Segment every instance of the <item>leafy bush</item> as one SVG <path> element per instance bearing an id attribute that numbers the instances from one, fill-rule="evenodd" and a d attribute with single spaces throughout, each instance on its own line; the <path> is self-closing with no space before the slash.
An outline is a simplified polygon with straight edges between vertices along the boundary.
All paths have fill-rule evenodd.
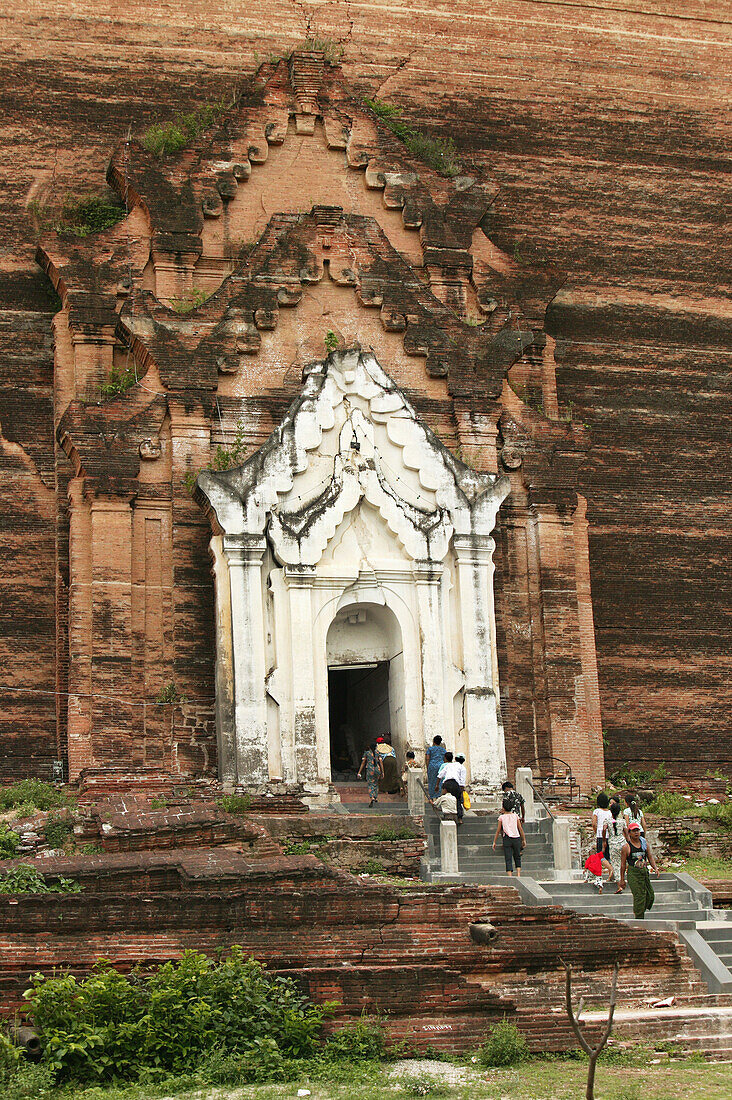
<path id="1" fill-rule="evenodd" d="M 33 1065 L 21 1061 L 16 1069 L 3 1084 L 2 1096 L 4 1100 L 49 1100 L 56 1095 L 54 1074 L 51 1068 L 45 1064 Z"/>
<path id="2" fill-rule="evenodd" d="M 363 866 L 363 873 L 368 874 L 379 874 L 385 870 L 385 866 L 383 862 L 376 859 L 372 858 L 367 860 Z"/>
<path id="3" fill-rule="evenodd" d="M 81 893 L 81 885 L 74 880 L 61 876 L 49 883 L 31 864 L 20 864 L 14 868 L 0 875 L 0 894 L 19 894 L 26 893 L 37 894 L 60 893 Z"/>
<path id="4" fill-rule="evenodd" d="M 11 809 L 21 806 L 27 807 L 31 806 L 39 810 L 47 810 L 73 804 L 73 799 L 50 783 L 33 778 L 20 781 L 9 787 L 0 789 L 0 811 Z"/>
<path id="5" fill-rule="evenodd" d="M 138 381 L 134 367 L 128 367 L 124 370 L 113 367 L 110 371 L 106 382 L 100 384 L 100 394 L 104 397 L 113 397 L 118 396 L 128 391 Z"/>
<path id="6" fill-rule="evenodd" d="M 14 1074 L 18 1067 L 22 1057 L 19 1048 L 2 1032 L 0 1032 L 0 1083 L 4 1083 Z"/>
<path id="7" fill-rule="evenodd" d="M 44 825 L 44 837 L 48 845 L 52 848 L 62 848 L 69 836 L 73 831 L 73 820 L 54 813 L 50 813 Z"/>
<path id="8" fill-rule="evenodd" d="M 267 1064 L 273 1074 L 286 1060 L 310 1058 L 318 1049 L 321 1024 L 330 1006 L 315 1006 L 302 994 L 292 980 L 269 975 L 257 961 L 245 957 L 240 947 L 235 947 L 218 963 L 199 953 L 188 951 L 179 962 L 168 962 L 151 974 L 122 975 L 103 960 L 86 979 L 79 981 L 71 975 L 51 979 L 37 973 L 25 996 L 45 1048 L 44 1056 L 60 1080 L 99 1081 L 139 1077 L 141 1073 L 180 1073 L 194 1070 L 208 1055 L 215 1073 L 235 1072 L 226 1058 L 236 1056 L 255 1067 Z"/>
<path id="9" fill-rule="evenodd" d="M 698 812 L 698 808 L 694 806 L 693 802 L 686 799 L 681 794 L 664 791 L 659 791 L 654 798 L 643 807 L 645 812 L 667 817 L 687 816 Z"/>
<path id="10" fill-rule="evenodd" d="M 412 154 L 423 161 L 439 174 L 446 177 L 453 177 L 460 174 L 461 168 L 457 149 L 451 138 L 443 138 L 434 137 L 412 127 L 401 119 L 401 109 L 393 105 L 379 100 L 365 99 L 365 103 L 388 129 L 390 129 Z"/>
<path id="11" fill-rule="evenodd" d="M 478 1057 L 482 1066 L 488 1067 L 512 1065 L 528 1058 L 529 1052 L 526 1042 L 514 1023 L 505 1018 L 493 1025 L 485 1043 L 479 1048 Z"/>
<path id="12" fill-rule="evenodd" d="M 323 1054 L 325 1060 L 340 1061 L 377 1061 L 385 1058 L 386 1050 L 383 1028 L 376 1022 L 372 1021 L 364 1014 L 356 1023 L 334 1031 L 327 1040 Z"/>
<path id="13" fill-rule="evenodd" d="M 177 115 L 173 121 L 166 124 L 155 124 L 148 128 L 141 140 L 143 147 L 149 152 L 160 158 L 177 153 L 207 129 L 219 120 L 226 107 L 223 102 L 206 104 L 193 111 Z"/>
<path id="14" fill-rule="evenodd" d="M 662 762 L 653 770 L 640 769 L 627 763 L 622 765 L 609 775 L 609 781 L 616 787 L 636 787 L 648 784 L 660 784 L 668 778 L 666 763 Z"/>
<path id="15" fill-rule="evenodd" d="M 199 1066 L 198 1075 L 207 1083 L 218 1085 L 235 1085 L 270 1082 L 282 1082 L 292 1080 L 302 1072 L 300 1062 L 284 1055 L 272 1037 L 254 1039 L 249 1049 L 243 1052 L 226 1053 L 224 1049 L 218 1048 L 210 1053 Z"/>
<path id="16" fill-rule="evenodd" d="M 0 822 L 0 859 L 10 859 L 15 856 L 20 842 L 20 836 L 3 822 Z"/>
<path id="17" fill-rule="evenodd" d="M 247 795 L 228 794 L 224 794 L 219 801 L 218 805 L 224 812 L 236 815 L 243 815 L 249 812 L 251 805 L 251 796 Z"/>

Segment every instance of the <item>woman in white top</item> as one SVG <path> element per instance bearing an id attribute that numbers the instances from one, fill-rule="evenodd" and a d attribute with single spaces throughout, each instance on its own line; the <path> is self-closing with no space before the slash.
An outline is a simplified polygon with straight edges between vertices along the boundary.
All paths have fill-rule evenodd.
<path id="1" fill-rule="evenodd" d="M 593 814 L 592 822 L 596 841 L 596 852 L 604 854 L 607 859 L 605 833 L 605 824 L 611 825 L 612 817 L 609 807 L 610 801 L 608 795 L 601 791 L 597 796 L 596 803 L 596 808 Z"/>
<path id="2" fill-rule="evenodd" d="M 645 836 L 646 832 L 646 825 L 643 813 L 634 794 L 625 794 L 626 809 L 623 812 L 623 830 L 626 841 L 629 841 L 629 827 L 631 823 L 637 823 L 640 827 L 641 836 Z"/>

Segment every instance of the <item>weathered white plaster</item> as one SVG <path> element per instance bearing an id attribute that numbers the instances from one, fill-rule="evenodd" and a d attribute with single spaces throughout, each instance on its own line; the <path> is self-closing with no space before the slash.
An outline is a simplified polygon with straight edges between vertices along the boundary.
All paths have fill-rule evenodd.
<path id="1" fill-rule="evenodd" d="M 508 492 L 508 480 L 473 471 L 445 449 L 369 352 L 334 353 L 310 370 L 302 393 L 265 445 L 240 468 L 224 472 L 204 471 L 197 482 L 212 518 L 217 602 L 217 689 L 228 693 L 217 707 L 222 779 L 253 787 L 270 777 L 301 784 L 312 794 L 324 793 L 330 780 L 328 666 L 389 660 L 390 731 L 401 763 L 405 750 L 413 747 L 420 759 L 425 745 L 439 732 L 450 746 L 465 752 L 473 785 L 494 788 L 505 776 L 505 751 L 499 722 L 491 534 L 499 507 Z"/>

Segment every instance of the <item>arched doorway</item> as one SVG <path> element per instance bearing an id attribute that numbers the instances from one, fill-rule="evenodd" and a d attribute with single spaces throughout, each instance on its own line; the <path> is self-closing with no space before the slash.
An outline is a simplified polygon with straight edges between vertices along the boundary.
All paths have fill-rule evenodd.
<path id="1" fill-rule="evenodd" d="M 327 632 L 326 655 L 328 674 L 328 701 L 331 780 L 336 783 L 352 781 L 358 768 L 364 748 L 379 736 L 390 735 L 400 766 L 403 761 L 405 737 L 404 659 L 401 632 L 396 616 L 387 606 L 365 603 L 349 605 L 336 615 Z"/>

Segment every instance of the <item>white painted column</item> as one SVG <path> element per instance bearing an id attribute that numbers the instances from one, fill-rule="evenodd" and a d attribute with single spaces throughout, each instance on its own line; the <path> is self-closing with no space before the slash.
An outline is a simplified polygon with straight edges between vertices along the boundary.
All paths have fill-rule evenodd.
<path id="1" fill-rule="evenodd" d="M 525 806 L 525 819 L 527 822 L 536 820 L 536 815 L 534 801 L 533 774 L 530 767 L 518 767 L 515 773 L 515 787 L 518 793 L 524 798 Z"/>
<path id="2" fill-rule="evenodd" d="M 468 736 L 471 782 L 474 789 L 495 790 L 507 776 L 504 736 L 498 720 L 498 679 L 493 592 L 493 551 L 496 545 L 489 535 L 454 535 L 453 542 L 457 565 L 465 681 L 465 725 Z"/>
<path id="3" fill-rule="evenodd" d="M 315 579 L 315 567 L 308 565 L 287 565 L 284 570 L 284 580 L 289 600 L 292 683 L 292 715 L 295 757 L 296 781 L 311 785 L 323 774 L 319 759 L 326 751 L 328 760 L 330 749 L 326 715 L 325 730 L 318 731 L 316 717 L 314 618 L 313 590 Z M 321 658 L 325 662 L 325 651 Z"/>
<path id="4" fill-rule="evenodd" d="M 442 819 L 439 826 L 440 842 L 440 853 L 441 873 L 459 875 L 458 839 L 456 821 Z"/>
<path id="5" fill-rule="evenodd" d="M 428 561 L 414 562 L 413 569 L 417 598 L 421 652 L 423 694 L 422 710 L 423 714 L 423 737 L 430 745 L 435 735 L 446 737 L 445 718 L 444 685 L 445 671 L 443 653 L 442 618 L 440 604 L 441 564 Z"/>
<path id="6" fill-rule="evenodd" d="M 265 666 L 264 612 L 262 597 L 262 561 L 266 545 L 264 537 L 252 535 L 224 536 L 224 549 L 229 569 L 234 660 L 234 689 L 236 756 L 236 782 L 254 787 L 268 780 Z"/>

